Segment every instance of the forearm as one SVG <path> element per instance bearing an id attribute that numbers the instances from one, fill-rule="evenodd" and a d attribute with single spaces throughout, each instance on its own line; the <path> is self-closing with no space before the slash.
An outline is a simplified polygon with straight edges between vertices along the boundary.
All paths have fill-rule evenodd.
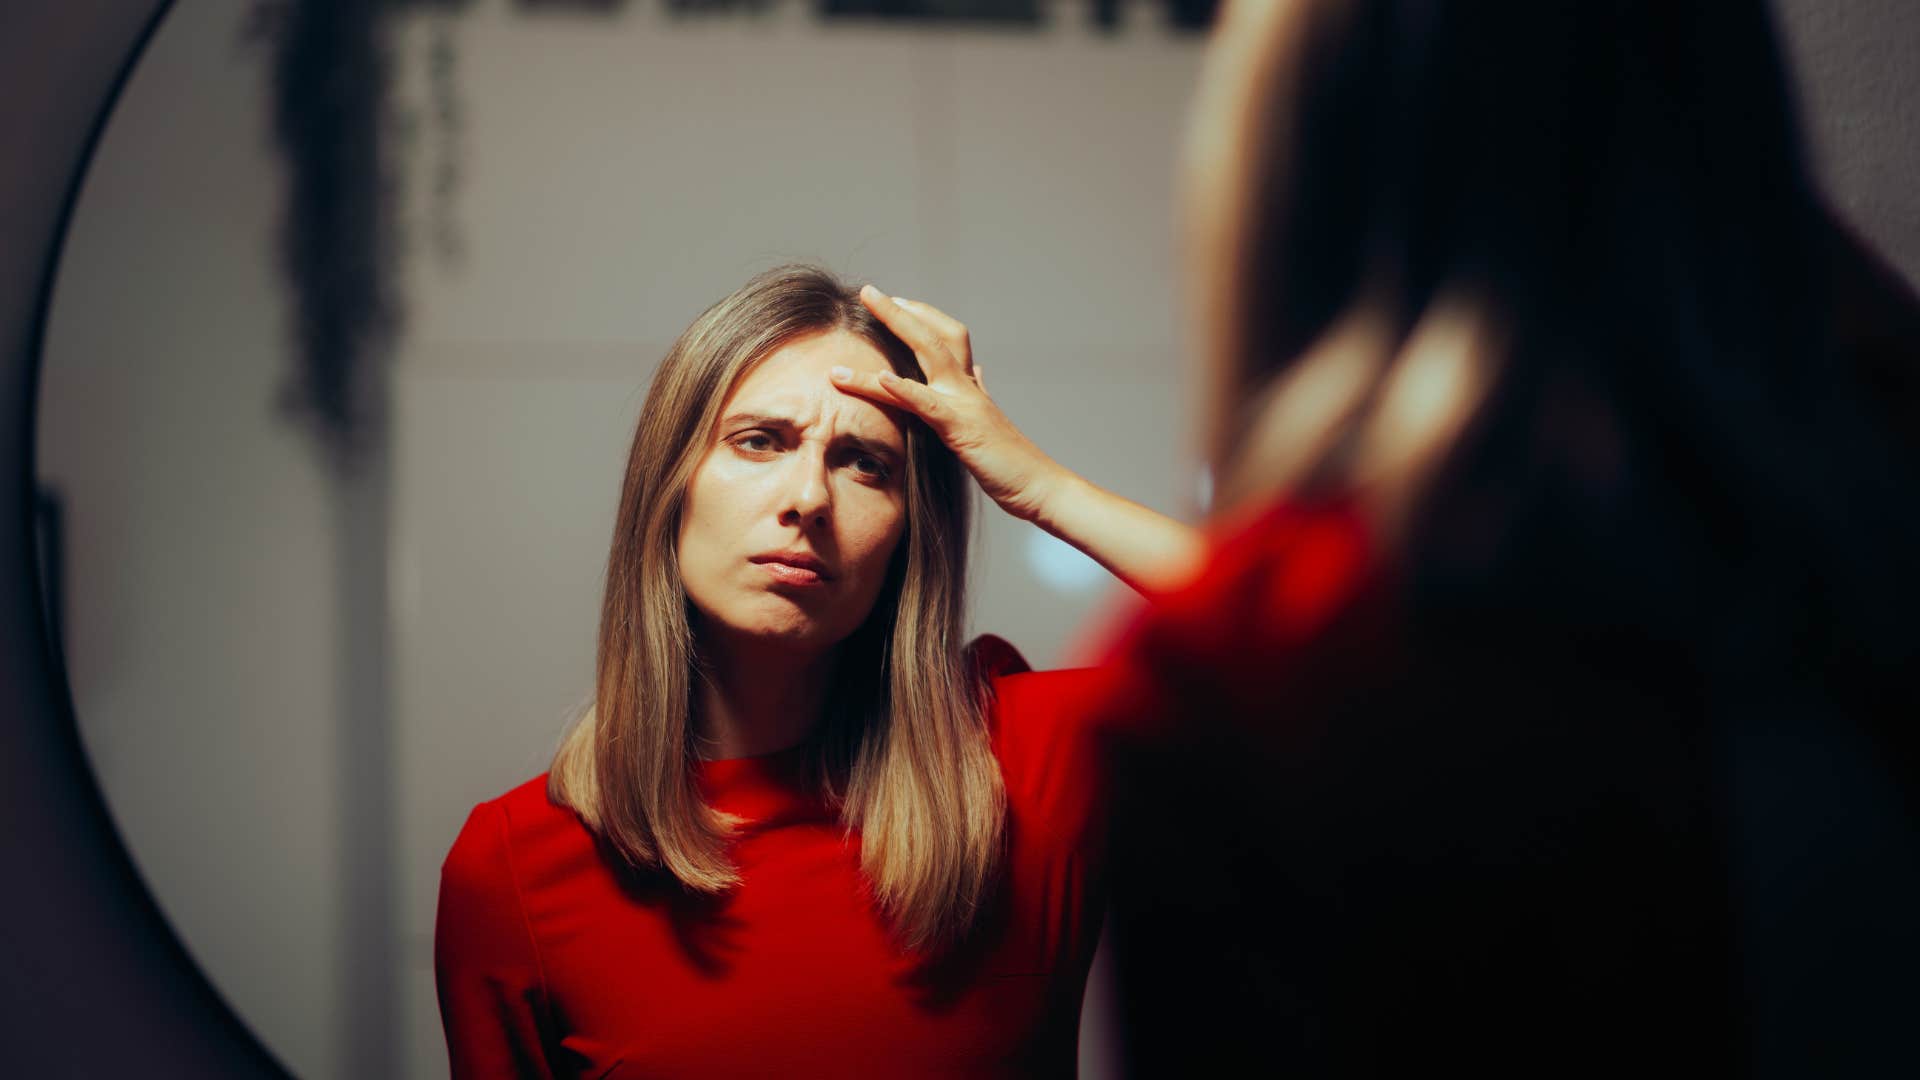
<path id="1" fill-rule="evenodd" d="M 887 371 L 866 375 L 835 366 L 830 376 L 841 391 L 905 410 L 929 426 L 977 480 L 983 493 L 1012 515 L 1032 522 L 1086 554 L 1140 592 L 1151 595 L 1183 585 L 1201 562 L 1202 542 L 1196 529 L 1100 488 L 1059 465 L 1022 434 L 990 398 L 972 362 L 970 335 L 963 324 L 928 304 L 890 297 L 869 285 L 860 294 L 868 309 L 912 348 L 925 376 L 924 383 Z"/>
<path id="2" fill-rule="evenodd" d="M 1204 550 L 1201 532 L 1195 528 L 1100 487 L 1057 464 L 1031 519 L 1038 526 L 1094 559 L 1134 589 L 1149 596 L 1169 591 L 1185 583 L 1200 566 Z"/>

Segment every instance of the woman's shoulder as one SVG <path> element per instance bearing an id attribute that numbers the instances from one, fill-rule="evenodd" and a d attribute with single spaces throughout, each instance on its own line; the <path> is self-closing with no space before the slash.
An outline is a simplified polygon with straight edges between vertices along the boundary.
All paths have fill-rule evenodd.
<path id="1" fill-rule="evenodd" d="M 474 806 L 470 818 L 495 815 L 515 826 L 527 826 L 574 814 L 570 809 L 553 801 L 549 794 L 549 774 L 543 772 L 490 799 L 484 800 Z"/>
<path id="2" fill-rule="evenodd" d="M 1009 714 L 1024 716 L 1035 712 L 1045 715 L 1057 713 L 1058 707 L 1074 700 L 1078 694 L 1096 684 L 1100 674 L 1098 669 L 1085 667 L 1035 671 L 1014 645 L 997 635 L 984 634 L 975 638 L 967 647 L 968 666 L 990 691 L 995 718 L 1003 718 Z"/>
<path id="3" fill-rule="evenodd" d="M 571 810 L 554 802 L 549 795 L 549 774 L 544 772 L 539 775 L 529 779 L 488 801 L 510 817 L 530 822 L 559 815 L 571 816 Z"/>
<path id="4" fill-rule="evenodd" d="M 592 844 L 590 834 L 573 809 L 557 803 L 549 796 L 548 775 L 543 773 L 495 797 L 476 804 L 469 813 L 446 858 L 445 871 L 493 872 L 508 861 L 519 862 L 545 854 Z"/>
<path id="5" fill-rule="evenodd" d="M 988 694 L 987 718 L 993 749 L 1005 784 L 1010 813 L 1029 846 L 1048 835 L 1067 844 L 1063 850 L 1044 842 L 1025 851 L 1081 850 L 1096 829 L 1102 786 L 1090 721 L 1096 715 L 1091 706 L 1099 692 L 1101 673 L 1093 668 L 1034 671 L 1012 645 L 989 634 L 975 640 L 967 649 L 975 671 L 984 681 Z"/>
<path id="6" fill-rule="evenodd" d="M 984 634 L 968 646 L 969 662 L 986 687 L 988 699 L 987 720 L 996 754 L 1008 779 L 1024 773 L 1050 773 L 1088 755 L 1087 723 L 1094 714 L 1090 707 L 1100 693 L 1104 673 L 1092 667 L 1034 671 L 1015 647 L 999 637 Z"/>

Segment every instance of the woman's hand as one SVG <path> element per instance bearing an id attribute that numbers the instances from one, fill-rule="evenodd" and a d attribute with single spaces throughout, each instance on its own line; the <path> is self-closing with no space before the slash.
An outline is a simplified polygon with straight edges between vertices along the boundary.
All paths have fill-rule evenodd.
<path id="1" fill-rule="evenodd" d="M 923 384 L 890 373 L 867 374 L 836 367 L 831 374 L 838 389 L 907 411 L 927 424 L 972 473 L 984 491 L 1010 514 L 1034 523 L 1088 555 L 1138 590 L 1151 594 L 1178 586 L 1198 568 L 1203 548 L 1196 529 L 1095 485 L 1053 461 L 1013 425 L 987 394 L 972 356 L 967 327 L 931 305 L 891 298 L 870 285 L 860 291 L 866 306 L 915 352 L 928 383 Z"/>
<path id="2" fill-rule="evenodd" d="M 978 369 L 973 364 L 967 327 L 929 304 L 890 297 L 868 284 L 859 294 L 868 308 L 913 350 L 928 381 L 924 384 L 889 373 L 859 373 L 836 366 L 831 374 L 838 389 L 907 411 L 925 422 L 965 465 L 988 496 L 1009 513 L 1024 520 L 1039 521 L 1052 492 L 1059 487 L 1068 474 L 1015 427 L 986 392 Z"/>

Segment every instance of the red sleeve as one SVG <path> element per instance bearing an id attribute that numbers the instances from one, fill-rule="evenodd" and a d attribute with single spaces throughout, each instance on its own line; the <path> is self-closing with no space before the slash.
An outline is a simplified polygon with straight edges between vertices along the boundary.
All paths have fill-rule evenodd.
<path id="1" fill-rule="evenodd" d="M 978 679 L 989 679 L 1030 671 L 1031 667 L 1016 647 L 998 635 L 984 634 L 976 637 L 970 642 L 965 651 L 965 661 L 969 669 Z"/>
<path id="2" fill-rule="evenodd" d="M 995 749 L 1012 804 L 1026 815 L 1026 826 L 1042 828 L 1086 854 L 1089 843 L 1099 832 L 1102 783 L 1088 724 L 1090 704 L 1104 684 L 1101 673 L 1087 669 L 1034 672 L 1015 646 L 996 636 L 983 634 L 971 643 L 967 652 L 974 669 L 990 681 L 993 702 L 989 715 Z"/>
<path id="3" fill-rule="evenodd" d="M 536 944 L 526 919 L 514 870 L 504 809 L 492 802 L 480 804 L 470 815 L 443 864 L 435 931 L 436 982 L 452 1077 L 553 1077 L 547 1048 L 555 1044 L 544 974 Z"/>
<path id="4" fill-rule="evenodd" d="M 1026 812 L 1026 826 L 1042 828 L 1087 856 L 1093 854 L 1101 831 L 1103 778 L 1089 722 L 1092 704 L 1106 684 L 1103 673 L 1092 668 L 1041 672 L 1012 672 L 994 679 L 996 744 L 1010 803 Z"/>
<path id="5" fill-rule="evenodd" d="M 1368 665 L 1377 664 L 1387 619 L 1380 607 L 1384 571 L 1367 526 L 1355 503 L 1335 500 L 1317 504 L 1279 503 L 1212 543 L 1206 570 L 1187 587 L 1162 597 L 1155 607 L 1123 627 L 1109 648 L 1091 720 L 1104 738 L 1153 742 L 1212 734 L 1233 738 L 1273 736 L 1303 721 L 1303 682 L 1339 686 L 1339 675 L 1351 675 L 1366 685 Z"/>
<path id="6" fill-rule="evenodd" d="M 1010 838 L 1008 871 L 1015 910 L 1011 940 L 999 959 L 1002 974 L 1054 972 L 1072 986 L 1072 994 L 1056 1003 L 1070 1072 L 1072 1033 L 1080 1011 L 1080 991 L 1098 938 L 1104 907 L 1104 778 L 1086 725 L 1085 696 L 1099 685 L 1098 673 L 1088 669 L 1034 672 L 1011 644 L 989 635 L 976 640 L 968 649 L 976 671 L 989 680 L 993 701 L 987 717 L 1006 789 Z"/>

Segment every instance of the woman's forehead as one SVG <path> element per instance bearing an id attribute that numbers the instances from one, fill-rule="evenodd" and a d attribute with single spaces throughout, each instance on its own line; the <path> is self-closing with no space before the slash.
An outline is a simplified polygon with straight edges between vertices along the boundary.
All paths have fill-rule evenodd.
<path id="1" fill-rule="evenodd" d="M 878 371 L 889 370 L 890 366 L 884 355 L 870 342 L 844 329 L 838 328 L 800 336 L 783 344 L 750 369 L 741 383 L 743 387 L 756 378 L 766 379 L 796 374 L 808 377 L 816 373 L 824 377 L 831 367 L 838 365 L 861 370 Z"/>
<path id="2" fill-rule="evenodd" d="M 802 427 L 824 420 L 858 434 L 895 441 L 900 437 L 903 418 L 899 412 L 838 390 L 830 381 L 830 370 L 837 365 L 863 372 L 880 372 L 892 369 L 884 355 L 870 343 L 841 329 L 806 336 L 785 344 L 751 367 L 734 386 L 722 408 L 722 418 L 741 413 L 784 419 Z"/>

